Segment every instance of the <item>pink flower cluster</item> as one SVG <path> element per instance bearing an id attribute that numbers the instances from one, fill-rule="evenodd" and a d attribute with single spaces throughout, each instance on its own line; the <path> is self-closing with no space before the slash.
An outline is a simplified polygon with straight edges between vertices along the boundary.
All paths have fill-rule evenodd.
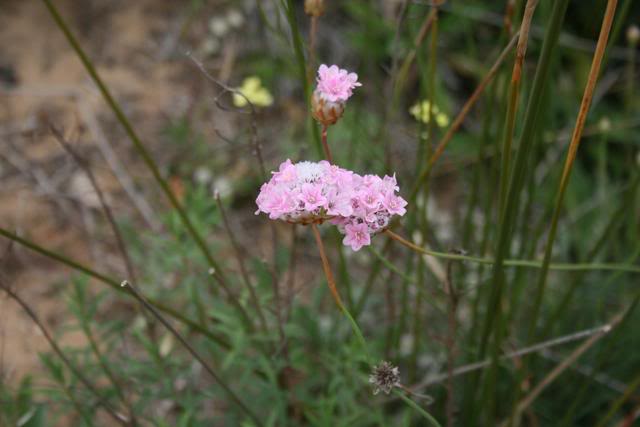
<path id="1" fill-rule="evenodd" d="M 273 173 L 271 180 L 262 186 L 256 201 L 258 209 L 255 213 L 265 212 L 270 218 L 300 224 L 320 223 L 327 220 L 336 225 L 341 233 L 345 235 L 343 243 L 356 251 L 362 247 L 370 244 L 372 235 L 382 231 L 387 227 L 392 216 L 405 214 L 407 202 L 395 192 L 399 190 L 395 177 L 370 175 L 361 176 L 353 172 L 331 164 L 327 161 L 313 162 L 304 161 L 295 164 L 288 160 L 281 164 L 278 171 Z"/>
<path id="2" fill-rule="evenodd" d="M 319 66 L 316 90 L 320 97 L 329 102 L 344 102 L 351 96 L 355 87 L 361 86 L 361 83 L 357 82 L 358 78 L 357 73 L 349 73 L 346 69 L 341 69 L 335 65 L 328 67 L 324 64 Z"/>

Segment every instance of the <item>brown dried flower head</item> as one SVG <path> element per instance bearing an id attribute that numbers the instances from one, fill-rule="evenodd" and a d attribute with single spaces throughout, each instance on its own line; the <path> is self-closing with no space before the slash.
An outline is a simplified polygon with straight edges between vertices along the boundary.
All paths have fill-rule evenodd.
<path id="1" fill-rule="evenodd" d="M 372 373 L 369 378 L 369 382 L 374 385 L 374 395 L 375 395 L 382 391 L 386 394 L 390 393 L 392 389 L 401 385 L 400 380 L 399 368 L 386 361 L 382 361 L 379 365 L 374 366 Z"/>

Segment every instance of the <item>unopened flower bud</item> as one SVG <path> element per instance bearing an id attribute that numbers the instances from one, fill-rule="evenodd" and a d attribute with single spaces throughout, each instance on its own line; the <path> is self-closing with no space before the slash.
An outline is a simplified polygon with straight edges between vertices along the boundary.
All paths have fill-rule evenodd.
<path id="1" fill-rule="evenodd" d="M 305 13 L 310 16 L 315 17 L 319 17 L 323 15 L 325 11 L 325 7 L 324 0 L 305 0 L 304 7 Z"/>
<path id="2" fill-rule="evenodd" d="M 636 25 L 632 25 L 627 28 L 626 34 L 627 40 L 630 45 L 633 46 L 637 45 L 640 41 L 640 28 Z"/>

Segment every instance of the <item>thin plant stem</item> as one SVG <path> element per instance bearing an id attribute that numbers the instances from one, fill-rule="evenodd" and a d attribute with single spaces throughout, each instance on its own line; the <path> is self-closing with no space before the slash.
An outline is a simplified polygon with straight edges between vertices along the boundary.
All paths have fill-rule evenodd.
<path id="1" fill-rule="evenodd" d="M 305 105 L 309 107 L 311 98 L 311 91 L 309 82 L 307 79 L 307 67 L 304 54 L 302 39 L 295 16 L 295 8 L 293 0 L 280 0 L 285 12 L 290 29 L 293 48 L 297 64 L 305 100 Z M 321 156 L 323 152 L 320 136 L 313 117 L 309 114 L 308 125 L 310 129 L 317 154 Z"/>
<path id="2" fill-rule="evenodd" d="M 392 63 L 392 72 L 391 76 L 392 86 L 392 90 L 391 99 L 394 101 L 391 105 L 395 106 L 395 103 L 398 99 L 399 94 L 403 87 L 409 70 L 417 55 L 418 51 L 427 35 L 436 17 L 437 9 L 432 7 L 426 16 L 419 29 L 414 41 L 412 50 L 408 53 L 399 69 L 396 61 L 396 67 L 394 68 Z M 403 11 L 399 17 L 397 31 L 398 33 L 400 29 L 401 19 L 404 15 Z"/>
<path id="3" fill-rule="evenodd" d="M 376 259 L 372 265 L 370 269 L 362 291 L 360 297 L 355 301 L 355 305 L 353 310 L 355 314 L 356 318 L 360 315 L 366 303 L 376 279 L 380 276 L 380 272 L 382 265 L 382 261 Z M 382 249 L 383 254 L 389 250 L 391 246 L 390 241 L 386 241 Z"/>
<path id="4" fill-rule="evenodd" d="M 595 258 L 605 245 L 611 235 L 615 235 L 618 229 L 623 223 L 624 214 L 629 211 L 633 211 L 633 206 L 632 201 L 640 185 L 640 173 L 636 172 L 625 198 L 618 208 L 614 213 L 593 246 L 586 255 L 585 260 L 589 261 Z M 569 285 L 567 290 L 555 307 L 552 309 L 543 326 L 541 336 L 547 336 L 565 311 L 572 299 L 576 289 L 582 281 L 584 274 L 579 274 L 574 277 Z M 633 266 L 633 262 L 628 262 L 627 265 Z"/>
<path id="5" fill-rule="evenodd" d="M 581 356 L 588 350 L 614 327 L 618 324 L 622 317 L 618 316 L 609 323 L 609 328 L 593 335 L 575 350 L 564 360 L 553 369 L 522 401 L 517 405 L 515 417 L 515 425 L 518 426 L 521 415 L 546 388 L 549 385 L 561 374 L 568 368 Z"/>
<path id="6" fill-rule="evenodd" d="M 235 404 L 259 426 L 264 426 L 262 420 L 254 414 L 238 396 L 214 370 L 195 349 L 162 315 L 132 284 L 125 280 L 120 286 L 127 289 L 131 294 L 137 300 L 160 322 L 164 325 L 167 329 L 201 365 L 207 372 L 223 389 Z"/>
<path id="7" fill-rule="evenodd" d="M 280 338 L 280 348 L 288 363 L 290 363 L 289 359 L 288 348 L 285 331 L 284 330 L 284 320 L 282 314 L 282 297 L 280 291 L 280 285 L 277 279 L 275 272 L 267 263 L 263 261 L 266 269 L 268 270 L 271 276 L 271 280 L 273 289 L 275 307 L 274 308 L 277 321 L 279 338 Z"/>
<path id="8" fill-rule="evenodd" d="M 395 25 L 394 34 L 391 46 L 395 49 L 399 48 L 399 42 L 401 30 L 403 28 L 402 23 L 406 15 L 408 8 L 409 4 L 409 0 L 404 0 L 401 7 L 397 17 Z M 392 58 L 390 73 L 390 87 L 392 91 L 392 97 L 395 90 L 395 82 L 398 75 L 398 71 L 399 55 L 393 55 Z M 417 44 L 419 42 L 416 40 Z M 423 26 L 425 25 L 423 22 Z"/>
<path id="9" fill-rule="evenodd" d="M 89 319 L 83 318 L 81 324 L 81 326 L 85 335 L 89 341 L 90 347 L 100 366 L 111 383 L 114 388 L 119 399 L 127 409 L 131 423 L 134 426 L 138 425 L 133 407 L 132 407 L 130 399 L 125 395 L 120 383 L 111 369 L 106 359 L 100 350 L 97 342 L 90 326 L 87 321 Z"/>
<path id="10" fill-rule="evenodd" d="M 602 69 L 606 68 L 609 59 L 609 55 L 613 50 L 622 30 L 625 28 L 625 24 L 627 21 L 627 16 L 630 10 L 634 0 L 623 0 L 619 10 L 618 16 L 614 23 L 610 34 L 608 47 L 605 51 L 604 57 L 602 61 Z"/>
<path id="11" fill-rule="evenodd" d="M 520 29 L 516 51 L 516 55 L 510 83 L 509 94 L 503 139 L 501 177 L 499 191 L 499 208 L 498 213 L 500 219 L 503 214 L 510 171 L 512 144 L 517 112 L 523 65 L 529 38 L 529 33 L 534 12 L 539 0 L 527 0 L 523 17 Z"/>
<path id="12" fill-rule="evenodd" d="M 500 67 L 511 51 L 515 46 L 518 39 L 517 33 L 503 50 L 482 80 L 468 99 L 443 136 L 438 143 L 425 168 L 420 174 L 410 194 L 409 199 L 413 200 L 422 184 L 428 177 L 435 163 L 443 153 L 445 149 L 461 126 L 464 120 L 483 92 L 488 84 L 490 83 L 497 73 Z"/>
<path id="13" fill-rule="evenodd" d="M 442 427 L 440 423 L 431 415 L 401 391 L 396 389 L 393 393 L 415 410 L 434 427 Z"/>
<path id="14" fill-rule="evenodd" d="M 287 274 L 288 272 L 287 281 L 287 293 L 286 297 L 287 309 L 285 319 L 289 320 L 291 315 L 295 290 L 296 268 L 298 238 L 296 225 L 295 224 L 291 226 L 291 239 L 289 263 Z"/>
<path id="15" fill-rule="evenodd" d="M 435 114 L 436 98 L 435 94 L 437 67 L 437 53 L 438 29 L 438 9 L 437 4 L 432 6 L 432 8 L 435 12 L 433 22 L 431 27 L 430 44 L 428 64 L 429 71 L 427 84 L 428 88 L 428 96 L 430 104 L 428 126 L 428 137 L 426 155 L 431 156 L 431 141 L 434 141 L 435 133 Z M 428 199 L 428 192 L 425 196 L 425 200 Z"/>
<path id="16" fill-rule="evenodd" d="M 73 158 L 76 163 L 82 170 L 88 178 L 91 185 L 97 197 L 105 216 L 116 239 L 116 243 L 121 256 L 124 263 L 127 274 L 134 280 L 136 280 L 136 275 L 135 270 L 121 232 L 111 208 L 107 202 L 103 192 L 98 183 L 96 178 L 88 164 L 71 146 L 65 139 L 61 132 L 50 123 L 49 128 L 57 141 L 66 152 Z M 152 337 L 153 335 L 153 326 L 150 322 L 147 326 L 147 330 Z"/>
<path id="17" fill-rule="evenodd" d="M 494 265 L 496 261 L 491 258 L 485 258 L 456 254 L 434 251 L 426 249 L 411 242 L 390 230 L 384 231 L 388 236 L 407 247 L 419 253 L 443 259 L 466 261 L 481 264 L 490 265 Z M 621 263 L 620 264 L 608 263 L 549 263 L 549 269 L 559 271 L 576 271 L 599 270 L 622 271 L 630 273 L 640 273 L 640 267 Z M 505 259 L 503 262 L 504 266 L 515 267 L 542 268 L 542 261 Z"/>
<path id="18" fill-rule="evenodd" d="M 322 263 L 323 270 L 325 274 L 327 281 L 329 289 L 335 302 L 338 307 L 342 309 L 344 305 L 338 292 L 333 274 L 327 257 L 325 251 L 324 245 L 320 234 L 317 225 L 313 222 L 311 226 L 319 251 Z"/>
<path id="19" fill-rule="evenodd" d="M 487 346 L 501 297 L 505 279 L 504 274 L 505 259 L 508 253 L 520 195 L 524 178 L 524 174 L 531 149 L 534 131 L 541 108 L 543 93 L 547 83 L 552 55 L 555 50 L 568 3 L 568 0 L 559 0 L 553 3 L 553 8 L 535 75 L 532 88 L 524 118 L 522 134 L 514 165 L 505 207 L 504 221 L 499 224 L 495 255 L 492 271 L 492 286 L 488 296 L 488 302 L 485 320 L 482 327 L 480 345 L 478 351 L 479 358 L 485 358 Z M 477 391 L 477 386 L 469 389 Z"/>
<path id="20" fill-rule="evenodd" d="M 196 229 L 186 212 L 162 176 L 157 165 L 133 128 L 130 122 L 100 77 L 91 61 L 85 53 L 57 9 L 50 0 L 43 0 L 44 3 L 57 25 L 64 34 L 68 41 L 101 93 L 104 99 L 109 106 L 124 129 L 134 146 L 172 206 L 178 214 L 181 221 L 211 267 L 214 271 L 213 276 L 224 290 L 233 306 L 241 314 L 248 326 L 250 325 L 248 314 L 231 291 L 226 282 L 222 268 L 214 258 L 204 239 Z"/>
<path id="21" fill-rule="evenodd" d="M 243 255 L 243 251 L 232 230 L 219 193 L 216 191 L 214 195 L 218 208 L 220 212 L 224 227 L 227 233 L 228 237 L 233 249 L 234 255 L 238 264 L 242 277 L 260 321 L 263 333 L 266 333 L 267 329 L 267 322 L 258 297 L 256 293 L 255 287 L 250 278 L 245 263 Z"/>
<path id="22" fill-rule="evenodd" d="M 559 426 L 564 427 L 568 426 L 572 423 L 575 413 L 583 404 L 584 399 L 591 384 L 597 377 L 596 372 L 603 368 L 608 362 L 609 357 L 615 352 L 614 344 L 621 338 L 621 332 L 627 324 L 631 315 L 637 307 L 638 297 L 636 296 L 633 304 L 631 304 L 619 326 L 614 332 L 612 337 L 608 340 L 605 346 L 600 351 L 598 355 L 591 371 L 591 375 L 585 377 L 579 389 L 574 393 L 575 397 L 572 403 L 570 404 Z M 629 258 L 629 262 L 634 262 L 640 254 L 640 244 L 637 244 L 636 250 Z M 615 273 L 605 282 L 604 287 L 608 286 L 615 281 L 619 277 L 619 273 Z"/>
<path id="23" fill-rule="evenodd" d="M 129 426 L 129 421 L 121 415 L 109 404 L 107 400 L 89 380 L 85 376 L 80 369 L 73 364 L 57 344 L 44 325 L 38 316 L 27 302 L 20 296 L 6 283 L 0 281 L 0 288 L 12 299 L 19 305 L 39 329 L 54 352 L 57 356 L 71 372 L 86 388 L 90 392 L 97 398 L 97 405 L 101 406 L 107 413 L 112 418 L 118 423 L 124 426 Z"/>
<path id="24" fill-rule="evenodd" d="M 308 45 L 309 59 L 310 67 L 308 67 L 308 73 L 309 71 L 308 81 L 311 86 L 313 80 L 312 67 L 317 64 L 316 43 L 317 45 L 317 32 L 318 26 L 319 16 L 313 14 L 310 19 L 309 34 L 309 41 Z"/>
<path id="25" fill-rule="evenodd" d="M 638 388 L 640 388 L 640 374 L 635 376 L 635 377 L 627 387 L 624 393 L 619 397 L 611 404 L 610 408 L 607 412 L 603 417 L 596 425 L 596 427 L 602 427 L 606 426 L 611 419 L 624 403 L 632 397 Z M 623 424 L 625 425 L 632 426 L 633 420 L 632 418 L 629 424 Z"/>
<path id="26" fill-rule="evenodd" d="M 328 126 L 326 125 L 322 125 L 321 132 L 321 137 L 322 145 L 324 153 L 326 159 L 329 163 L 333 163 L 332 155 L 328 144 L 327 139 Z"/>
<path id="27" fill-rule="evenodd" d="M 368 347 L 359 326 L 342 301 L 338 293 L 333 273 L 328 259 L 325 250 L 321 235 L 316 224 L 312 222 L 311 226 L 319 251 L 324 271 L 330 291 L 338 307 L 348 319 L 351 326 L 362 347 L 368 364 L 371 365 L 371 358 L 369 355 Z"/>
<path id="28" fill-rule="evenodd" d="M 548 273 L 554 240 L 566 190 L 572 169 L 580 143 L 582 134 L 598 77 L 603 57 L 616 8 L 617 0 L 608 0 L 607 5 L 591 67 L 571 140 L 558 189 L 549 233 L 547 239 L 542 266 L 538 279 L 532 314 L 528 330 L 528 338 L 532 337 L 536 326 L 540 308 L 546 286 Z"/>
<path id="29" fill-rule="evenodd" d="M 447 311 L 447 336 L 445 339 L 447 354 L 447 393 L 446 404 L 447 426 L 452 427 L 455 425 L 455 396 L 454 389 L 455 383 L 453 374 L 455 361 L 457 354 L 456 338 L 458 329 L 457 314 L 457 310 L 459 299 L 458 293 L 454 286 L 452 272 L 453 262 L 449 261 L 447 267 L 447 272 L 445 282 L 445 292 L 448 298 Z"/>
<path id="30" fill-rule="evenodd" d="M 120 285 L 116 280 L 94 270 L 89 267 L 56 252 L 49 250 L 4 229 L 0 227 L 0 235 L 33 251 L 47 257 L 57 261 L 71 268 L 96 279 L 102 282 L 117 291 L 122 292 Z M 230 345 L 225 338 L 216 335 L 206 329 L 205 327 L 186 317 L 178 311 L 156 300 L 149 299 L 149 303 L 153 305 L 159 310 L 163 312 L 197 332 L 212 340 L 225 349 L 229 349 Z"/>
<path id="31" fill-rule="evenodd" d="M 580 331 L 565 335 L 542 342 L 507 353 L 500 357 L 500 361 L 504 361 L 515 358 L 549 349 L 558 346 L 584 339 L 612 328 L 610 324 L 606 324 L 601 326 Z M 454 377 L 459 376 L 488 367 L 491 363 L 491 359 L 472 363 L 455 368 L 452 374 Z M 449 375 L 448 371 L 428 377 L 414 386 L 410 387 L 413 390 L 417 390 L 446 381 Z"/>
<path id="32" fill-rule="evenodd" d="M 52 125 L 49 125 L 49 129 L 63 149 L 70 155 L 86 175 L 89 180 L 91 185 L 97 196 L 101 207 L 116 239 L 117 246 L 123 260 L 127 273 L 130 277 L 135 278 L 136 276 L 134 267 L 123 239 L 121 231 L 116 222 L 112 211 L 91 169 L 86 162 L 71 146 L 65 139 L 61 132 Z"/>

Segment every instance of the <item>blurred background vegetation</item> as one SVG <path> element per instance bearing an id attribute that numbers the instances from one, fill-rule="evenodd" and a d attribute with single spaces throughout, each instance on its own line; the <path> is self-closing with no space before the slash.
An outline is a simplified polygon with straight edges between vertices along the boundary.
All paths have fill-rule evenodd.
<path id="1" fill-rule="evenodd" d="M 640 314 L 636 311 L 640 280 L 640 100 L 638 93 L 640 2 L 620 0 L 581 142 L 564 198 L 558 203 L 558 186 L 608 1 L 540 0 L 533 16 L 514 121 L 512 153 L 503 149 L 514 54 L 512 48 L 455 133 L 446 136 L 461 110 L 521 25 L 526 0 L 482 1 L 325 0 L 325 14 L 315 19 L 306 14 L 302 0 L 52 1 L 139 138 L 142 151 L 103 96 L 43 2 L 7 0 L 0 3 L 0 251 L 0 405 L 0 426 L 66 426 L 115 425 L 168 426 L 430 426 L 424 415 L 398 398 L 409 398 L 443 425 L 633 426 L 640 415 Z M 372 368 L 350 324 L 331 299 L 311 230 L 254 216 L 256 195 L 264 177 L 256 154 L 262 157 L 268 176 L 284 159 L 320 161 L 322 153 L 306 101 L 319 63 L 336 64 L 357 73 L 362 84 L 348 104 L 343 118 L 328 131 L 335 163 L 359 173 L 395 174 L 410 211 L 392 230 L 439 256 L 421 256 L 383 235 L 375 237 L 372 247 L 355 253 L 341 244 L 341 236 L 330 227 L 320 227 L 341 296 L 364 336 L 375 365 L 386 359 L 399 368 L 404 392 L 374 395 L 367 379 Z M 215 372 L 215 379 L 156 317 L 119 284 L 125 279 L 154 304 Z M 536 90 L 535 81 L 554 18 L 562 24 L 557 43 L 550 48 L 547 78 Z M 493 268 L 501 232 L 508 235 L 505 258 L 537 262 Z M 548 245 L 552 250 L 550 272 L 538 268 Z M 437 145 L 450 136 L 445 152 L 429 166 Z M 256 104 L 253 109 L 232 94 L 238 88 Z M 514 206 L 509 217 L 499 213 L 508 196 Z M 528 141 L 530 154 L 517 164 L 523 141 Z M 547 243 L 556 210 L 559 228 Z M 568 3 L 565 17 L 558 16 L 559 3 Z M 530 121 L 536 100 L 540 115 Z M 522 172 L 522 189 L 512 183 Z M 63 147 L 50 126 L 62 133 Z M 481 264 L 459 254 L 483 258 Z"/>

